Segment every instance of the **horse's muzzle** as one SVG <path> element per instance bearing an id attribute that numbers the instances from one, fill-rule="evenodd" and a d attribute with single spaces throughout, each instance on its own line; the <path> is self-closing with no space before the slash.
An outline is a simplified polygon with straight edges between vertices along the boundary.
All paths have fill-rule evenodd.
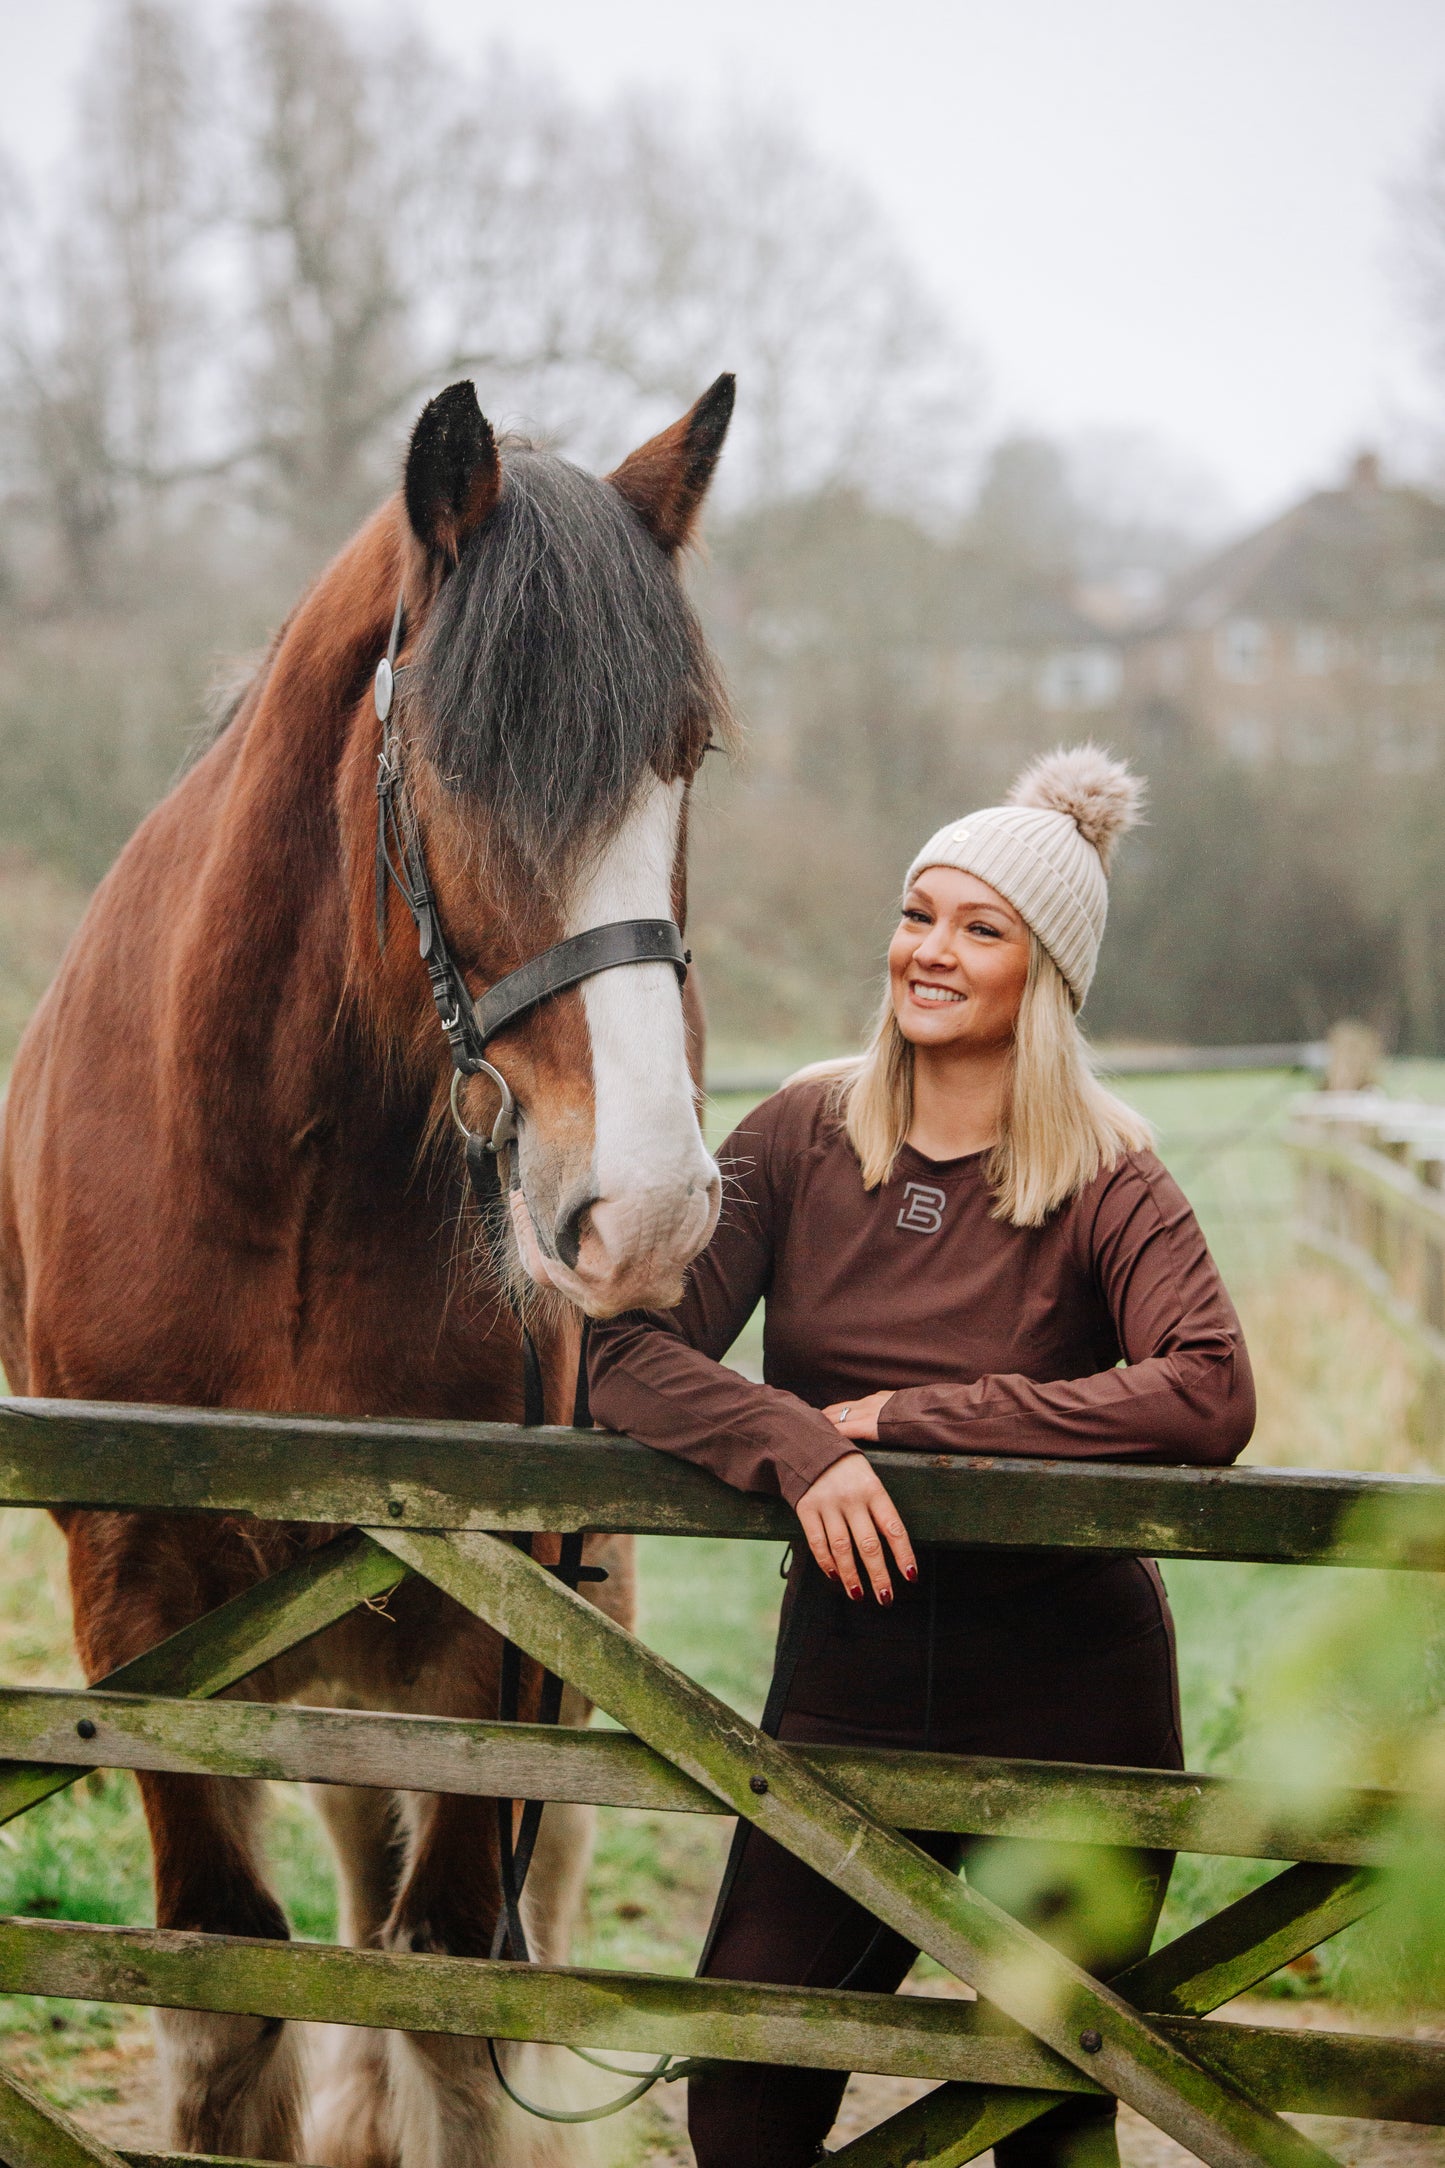
<path id="1" fill-rule="evenodd" d="M 681 1296 L 687 1268 L 710 1239 L 717 1221 L 722 1187 L 715 1163 L 700 1152 L 698 1169 L 685 1183 L 636 1188 L 617 1198 L 599 1196 L 589 1188 L 568 1198 L 558 1210 L 543 1243 L 521 1187 L 510 1192 L 513 1227 L 524 1266 L 532 1279 L 561 1293 L 593 1317 L 604 1318 L 635 1308 L 671 1308 Z"/>

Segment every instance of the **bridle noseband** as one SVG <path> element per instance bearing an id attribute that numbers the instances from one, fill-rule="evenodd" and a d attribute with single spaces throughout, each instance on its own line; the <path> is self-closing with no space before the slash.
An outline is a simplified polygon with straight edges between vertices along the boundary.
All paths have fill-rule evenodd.
<path id="1" fill-rule="evenodd" d="M 403 599 L 398 595 L 386 653 L 375 672 L 374 701 L 383 736 L 378 760 L 375 889 L 378 948 L 385 951 L 388 881 L 397 888 L 415 923 L 436 1009 L 454 1064 L 450 1100 L 453 1119 L 468 1142 L 469 1159 L 479 1143 L 493 1158 L 516 1137 L 517 1105 L 504 1076 L 485 1056 L 489 1040 L 551 998 L 609 969 L 627 965 L 662 962 L 671 965 L 683 983 L 691 958 L 672 919 L 623 920 L 594 927 L 551 946 L 500 980 L 475 1003 L 446 942 L 415 815 L 403 787 L 399 741 L 392 722 L 396 691 L 406 668 L 395 661 L 405 625 Z M 501 1104 L 489 1136 L 484 1141 L 468 1130 L 460 1111 L 459 1092 L 467 1077 L 486 1074 L 500 1092 Z"/>

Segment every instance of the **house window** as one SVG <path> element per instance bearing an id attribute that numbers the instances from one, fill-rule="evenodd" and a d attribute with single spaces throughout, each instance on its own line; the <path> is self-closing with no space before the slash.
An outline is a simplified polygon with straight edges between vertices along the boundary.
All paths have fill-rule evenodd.
<path id="1" fill-rule="evenodd" d="M 1054 653 L 1047 658 L 1039 671 L 1036 690 L 1040 705 L 1048 710 L 1091 710 L 1109 707 L 1117 699 L 1122 679 L 1122 667 L 1119 657 L 1109 648 L 1098 646 Z"/>
<path id="2" fill-rule="evenodd" d="M 1216 667 L 1221 675 L 1236 682 L 1258 683 L 1268 675 L 1270 657 L 1270 636 L 1267 626 L 1257 620 L 1233 619 L 1219 627 L 1215 636 Z"/>
<path id="3" fill-rule="evenodd" d="M 1302 625 L 1296 630 L 1294 648 L 1295 667 L 1298 673 L 1307 676 L 1326 676 L 1336 665 L 1339 659 L 1339 644 L 1337 635 L 1331 627 L 1320 625 Z"/>

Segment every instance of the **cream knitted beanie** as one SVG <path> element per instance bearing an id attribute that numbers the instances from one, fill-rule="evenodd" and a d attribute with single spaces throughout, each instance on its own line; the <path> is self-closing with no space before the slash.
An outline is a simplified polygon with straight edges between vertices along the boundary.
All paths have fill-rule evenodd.
<path id="1" fill-rule="evenodd" d="M 1053 959 L 1081 1007 L 1093 978 L 1107 911 L 1107 877 L 1116 840 L 1139 822 L 1144 792 L 1142 782 L 1098 746 L 1087 744 L 1043 755 L 1020 774 L 1003 805 L 981 809 L 940 829 L 917 855 L 908 871 L 907 886 L 928 866 L 945 865 L 972 874 L 996 890 L 1014 907 Z"/>

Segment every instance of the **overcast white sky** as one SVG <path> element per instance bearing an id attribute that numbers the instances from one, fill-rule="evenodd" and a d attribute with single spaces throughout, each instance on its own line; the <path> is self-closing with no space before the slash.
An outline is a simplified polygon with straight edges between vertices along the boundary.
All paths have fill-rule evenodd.
<path id="1" fill-rule="evenodd" d="M 412 13 L 469 58 L 499 37 L 552 66 L 583 96 L 639 80 L 694 100 L 743 91 L 789 111 L 817 145 L 871 183 L 928 281 L 983 353 L 995 426 L 1146 430 L 1216 476 L 1239 510 L 1256 514 L 1336 472 L 1352 447 L 1401 436 L 1428 404 L 1389 267 L 1389 191 L 1445 97 L 1445 0 L 734 0 L 702 7 L 657 0 L 414 0 Z M 76 58 L 105 0 L 0 0 L 1 139 L 32 164 L 55 143 Z M 373 17 L 380 0 L 343 0 L 342 14 Z"/>

